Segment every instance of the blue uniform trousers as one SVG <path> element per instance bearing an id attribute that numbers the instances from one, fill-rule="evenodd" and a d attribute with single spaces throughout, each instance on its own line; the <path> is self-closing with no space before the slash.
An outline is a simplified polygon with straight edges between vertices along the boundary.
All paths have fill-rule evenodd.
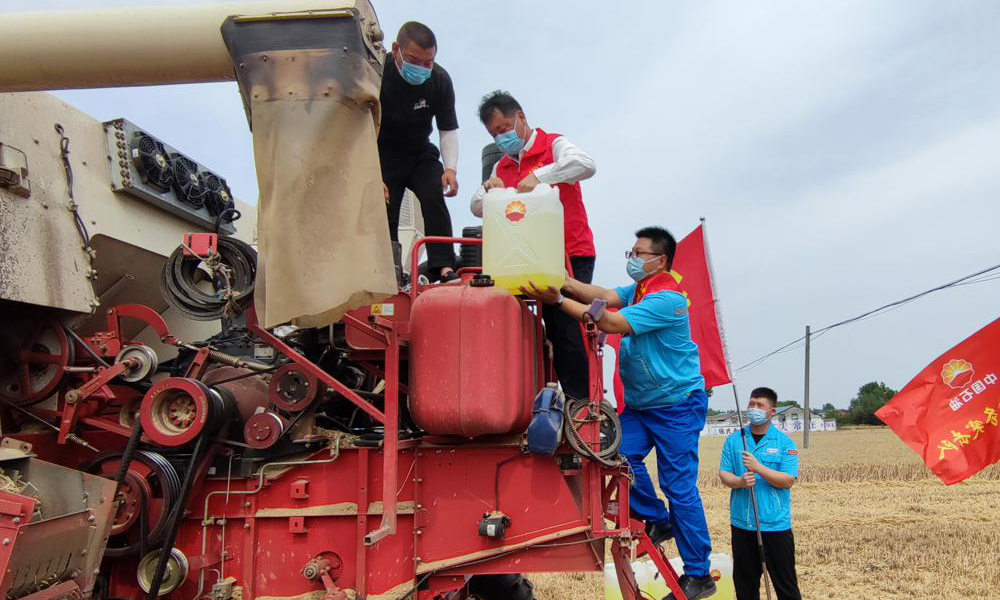
<path id="1" fill-rule="evenodd" d="M 692 577 L 703 577 L 709 575 L 709 559 L 711 544 L 703 506 L 697 486 L 698 470 L 698 447 L 700 432 L 704 427 L 707 408 L 707 396 L 699 389 L 683 401 L 669 406 L 638 410 L 626 406 L 621 416 L 622 432 L 623 436 L 621 450 L 629 462 L 635 478 L 630 493 L 630 508 L 645 521 L 653 523 L 671 522 L 679 553 L 683 561 L 685 574 Z M 659 484 L 669 502 L 669 512 L 662 501 L 657 497 L 643 460 L 654 447 L 656 451 Z"/>

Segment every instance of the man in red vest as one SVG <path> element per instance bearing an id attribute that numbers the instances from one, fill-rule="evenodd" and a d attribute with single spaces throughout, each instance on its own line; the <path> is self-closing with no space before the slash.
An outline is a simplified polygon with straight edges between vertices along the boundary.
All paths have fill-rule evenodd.
<path id="1" fill-rule="evenodd" d="M 492 176 L 477 191 L 472 200 L 471 209 L 476 216 L 482 217 L 482 201 L 486 190 L 496 187 L 516 188 L 520 192 L 530 192 L 541 182 L 557 188 L 564 212 L 564 226 L 565 246 L 575 279 L 588 283 L 592 280 L 596 252 L 582 197 L 580 181 L 592 177 L 596 171 L 593 159 L 562 136 L 531 128 L 519 103 L 509 93 L 497 90 L 484 97 L 479 108 L 480 119 L 504 155 L 493 168 Z M 564 392 L 573 398 L 586 398 L 589 393 L 588 367 L 579 323 L 553 307 L 544 305 L 543 314 L 548 338 L 553 346 L 555 368 Z"/>

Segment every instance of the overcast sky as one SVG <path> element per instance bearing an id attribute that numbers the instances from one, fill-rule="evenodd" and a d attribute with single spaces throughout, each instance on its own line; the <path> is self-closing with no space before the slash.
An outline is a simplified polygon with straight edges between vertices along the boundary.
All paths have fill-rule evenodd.
<path id="1" fill-rule="evenodd" d="M 740 366 L 802 335 L 806 323 L 818 328 L 1000 262 L 1000 3 L 989 1 L 693 2 L 378 2 L 375 7 L 390 38 L 404 21 L 416 18 L 432 27 L 439 39 L 438 60 L 455 82 L 460 130 L 459 197 L 449 200 L 455 229 L 475 223 L 467 204 L 480 179 L 479 150 L 490 140 L 474 114 L 481 95 L 498 87 L 510 91 L 523 103 L 529 124 L 565 135 L 595 157 L 598 171 L 582 188 L 599 254 L 594 283 L 612 286 L 627 283 L 622 256 L 638 226 L 661 223 L 681 238 L 705 216 L 733 365 Z M 944 291 L 878 318 L 829 332 L 812 346 L 812 403 L 846 406 L 860 385 L 878 379 L 898 389 L 940 353 L 999 316 L 999 280 Z M 59 92 L 60 97 L 101 120 L 124 116 L 224 175 L 239 197 L 254 203 L 257 194 L 249 134 L 235 83 Z M 774 387 L 783 399 L 802 399 L 804 355 L 796 349 L 737 375 L 742 397 L 759 384 Z M 148 4 L 141 2 L 48 1 L 53 8 Z M 3 11 L 35 9 L 38 3 L 0 0 Z M 712 398 L 713 408 L 732 406 L 732 392 L 726 388 Z"/>

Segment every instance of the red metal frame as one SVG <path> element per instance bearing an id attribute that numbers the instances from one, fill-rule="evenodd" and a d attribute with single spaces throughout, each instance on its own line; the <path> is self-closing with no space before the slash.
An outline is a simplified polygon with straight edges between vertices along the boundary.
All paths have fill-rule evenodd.
<path id="1" fill-rule="evenodd" d="M 58 440 L 58 444 L 66 444 L 68 436 L 75 430 L 78 419 L 82 417 L 83 403 L 98 391 L 104 392 L 106 399 L 115 396 L 108 386 L 112 380 L 128 370 L 129 366 L 124 362 L 105 368 L 99 368 L 96 376 L 90 379 L 78 388 L 66 391 L 62 394 L 63 404 Z"/>
<path id="2" fill-rule="evenodd" d="M 419 270 L 419 250 L 421 246 L 431 243 L 448 243 L 452 244 L 456 243 L 474 245 L 482 245 L 483 240 L 480 238 L 466 238 L 439 236 L 428 236 L 420 239 L 415 242 L 411 251 L 411 288 L 410 292 L 411 298 L 415 300 L 419 294 L 423 286 L 420 285 L 417 275 Z"/>
<path id="3" fill-rule="evenodd" d="M 379 327 L 386 340 L 385 364 L 386 374 L 386 389 L 384 397 L 384 413 L 359 396 L 354 391 L 298 353 L 278 338 L 258 325 L 254 309 L 250 308 L 247 315 L 247 326 L 256 335 L 297 364 L 310 375 L 315 377 L 339 393 L 384 425 L 383 444 L 387 458 L 384 463 L 383 482 L 383 497 L 389 499 L 385 503 L 380 527 L 375 531 L 365 534 L 363 538 L 365 545 L 373 545 L 396 532 L 397 500 L 396 487 L 398 436 L 399 348 L 403 341 L 398 335 L 392 321 L 376 317 L 371 327 L 377 331 Z"/>
<path id="4" fill-rule="evenodd" d="M 334 600 L 350 587 L 361 597 L 400 598 L 412 590 L 415 600 L 431 600 L 464 587 L 469 575 L 509 572 L 603 570 L 606 542 L 610 541 L 625 600 L 639 600 L 629 562 L 637 548 L 651 555 L 678 600 L 684 600 L 668 562 L 643 534 L 642 524 L 628 519 L 629 474 L 625 466 L 609 467 L 585 458 L 580 468 L 561 470 L 557 459 L 525 454 L 522 435 L 458 442 L 440 438 L 399 441 L 398 425 L 400 393 L 406 393 L 400 370 L 410 340 L 408 319 L 354 311 L 342 319 L 349 329 L 363 336 L 365 348 L 350 353 L 360 366 L 385 378 L 385 404 L 381 410 L 259 325 L 252 307 L 246 313 L 248 329 L 308 375 L 344 397 L 385 427 L 380 447 L 337 445 L 294 460 L 276 458 L 250 478 L 234 480 L 224 471 L 202 479 L 209 465 L 205 461 L 175 545 L 190 559 L 191 575 L 167 600 L 183 600 L 208 594 L 214 572 L 235 577 L 245 597 L 292 596 L 318 591 Z M 179 344 L 156 312 L 134 304 L 108 310 L 108 330 L 87 340 L 102 356 L 116 356 L 122 345 L 120 318 L 137 318 L 149 324 L 166 343 Z M 591 415 L 603 399 L 602 350 L 599 331 L 592 325 L 583 328 L 589 358 Z M 111 564 L 111 597 L 138 598 L 134 560 L 124 559 Z M 513 518 L 504 540 L 479 537 L 477 525 L 483 513 L 498 509 Z M 67 430 L 84 425 L 111 431 L 120 448 L 130 430 L 89 411 L 73 416 Z M 100 369 L 78 389 L 117 403 L 119 394 L 109 384 L 116 370 Z M 416 274 L 419 247 L 430 242 L 482 244 L 482 239 L 428 237 L 416 243 L 410 261 Z M 212 360 L 208 347 L 198 350 L 186 377 L 200 379 Z M 600 446 L 599 422 L 583 425 L 580 435 L 593 449 Z M 426 288 L 415 281 L 408 294 L 410 303 Z M 545 356 L 549 350 L 541 332 L 537 340 Z M 78 466 L 79 458 L 66 455 L 61 462 Z"/>
<path id="5" fill-rule="evenodd" d="M 116 357 L 125 344 L 121 326 L 121 318 L 133 318 L 143 322 L 157 333 L 162 343 L 170 345 L 178 345 L 179 341 L 171 334 L 165 321 L 157 312 L 147 306 L 136 304 L 123 304 L 107 309 L 107 331 L 99 332 L 85 340 L 97 354 L 103 357 Z"/>
<path id="6" fill-rule="evenodd" d="M 360 397 L 344 384 L 321 369 L 275 336 L 259 325 L 254 308 L 251 306 L 246 315 L 248 329 L 273 348 L 300 366 L 306 371 L 340 394 L 381 423 L 386 424 L 386 415 L 368 402 Z"/>

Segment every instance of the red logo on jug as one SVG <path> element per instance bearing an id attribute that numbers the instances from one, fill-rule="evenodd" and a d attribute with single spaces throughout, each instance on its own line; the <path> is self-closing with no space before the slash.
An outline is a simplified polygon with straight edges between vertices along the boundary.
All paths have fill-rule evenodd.
<path id="1" fill-rule="evenodd" d="M 526 214 L 526 208 L 525 204 L 519 201 L 512 201 L 505 207 L 505 215 L 508 220 L 515 223 L 523 219 Z"/>

